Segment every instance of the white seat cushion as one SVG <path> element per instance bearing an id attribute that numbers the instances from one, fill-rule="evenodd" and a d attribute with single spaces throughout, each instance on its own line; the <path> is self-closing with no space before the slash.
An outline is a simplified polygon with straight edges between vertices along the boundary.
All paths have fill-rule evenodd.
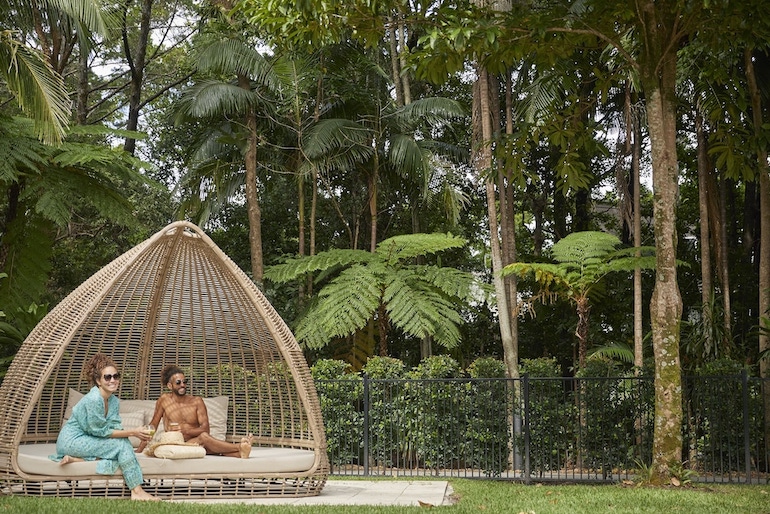
<path id="1" fill-rule="evenodd" d="M 191 475 L 198 474 L 227 476 L 242 473 L 247 476 L 265 473 L 301 473 L 311 469 L 315 461 L 315 453 L 311 450 L 268 447 L 253 447 L 250 458 L 245 459 L 212 455 L 208 455 L 200 459 L 185 459 L 175 460 L 150 457 L 143 454 L 136 454 L 144 475 Z M 44 444 L 23 444 L 19 446 L 18 465 L 22 471 L 34 475 L 70 477 L 96 475 L 96 461 L 78 462 L 62 465 L 49 459 L 49 455 L 56 454 L 56 446 L 53 442 Z"/>

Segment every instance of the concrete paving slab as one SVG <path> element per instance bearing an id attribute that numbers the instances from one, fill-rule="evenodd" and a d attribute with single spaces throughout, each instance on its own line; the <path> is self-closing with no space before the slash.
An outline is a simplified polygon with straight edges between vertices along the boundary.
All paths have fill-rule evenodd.
<path id="1" fill-rule="evenodd" d="M 452 490 L 447 481 L 432 481 L 378 480 L 374 481 L 362 480 L 328 480 L 320 495 L 311 497 L 290 498 L 207 499 L 171 500 L 179 503 L 224 504 L 231 503 L 257 505 L 362 505 L 431 506 L 450 505 Z"/>

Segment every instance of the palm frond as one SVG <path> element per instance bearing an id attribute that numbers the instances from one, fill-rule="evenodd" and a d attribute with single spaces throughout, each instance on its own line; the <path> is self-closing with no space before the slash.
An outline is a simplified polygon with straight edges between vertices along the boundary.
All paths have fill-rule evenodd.
<path id="1" fill-rule="evenodd" d="M 619 361 L 631 364 L 634 362 L 634 351 L 627 345 L 623 343 L 613 343 L 602 347 L 594 348 L 590 353 L 589 358 L 605 358 L 619 360 Z"/>
<path id="2" fill-rule="evenodd" d="M 463 116 L 467 114 L 461 103 L 448 98 L 434 97 L 426 97 L 414 101 L 398 109 L 393 115 L 398 125 L 402 127 L 414 127 L 419 121 L 424 121 L 430 124 L 436 124 L 445 123 L 451 119 Z"/>
<path id="3" fill-rule="evenodd" d="M 258 98 L 251 92 L 232 84 L 211 79 L 199 82 L 184 92 L 178 103 L 177 116 L 177 121 L 181 122 L 186 118 L 218 118 L 228 114 L 242 114 L 257 105 Z"/>
<path id="4" fill-rule="evenodd" d="M 18 104 L 25 113 L 33 118 L 37 137 L 48 144 L 59 143 L 63 138 L 69 119 L 70 100 L 62 77 L 52 69 L 42 54 L 13 39 L 9 31 L 0 31 L 0 76 L 4 79 L 9 90 L 15 97 Z"/>
<path id="5" fill-rule="evenodd" d="M 429 173 L 424 172 L 430 168 L 430 162 L 431 154 L 425 151 L 412 136 L 402 134 L 392 135 L 389 141 L 388 160 L 393 168 L 399 175 L 406 176 L 419 176 L 426 181 L 429 177 Z M 422 189 L 424 190 L 428 187 L 425 183 Z"/>
<path id="6" fill-rule="evenodd" d="M 344 119 L 329 119 L 317 123 L 310 132 L 305 142 L 304 152 L 312 159 L 319 159 L 334 155 L 337 160 L 345 163 L 349 166 L 368 160 L 373 152 L 370 142 L 371 138 L 371 132 L 363 126 L 353 121 Z"/>
<path id="7" fill-rule="evenodd" d="M 278 80 L 272 72 L 270 65 L 263 55 L 258 52 L 254 46 L 236 38 L 227 39 L 214 41 L 206 45 L 202 50 L 197 53 L 195 62 L 199 70 L 232 75 L 242 75 L 246 76 L 271 90 L 275 90 L 278 86 Z"/>

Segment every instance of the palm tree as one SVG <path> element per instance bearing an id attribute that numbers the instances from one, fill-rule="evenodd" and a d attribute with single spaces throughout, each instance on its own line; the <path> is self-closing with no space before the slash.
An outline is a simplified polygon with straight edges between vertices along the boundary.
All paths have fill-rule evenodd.
<path id="1" fill-rule="evenodd" d="M 640 257 L 636 256 L 637 248 L 617 249 L 621 242 L 616 236 L 602 232 L 587 231 L 570 234 L 553 245 L 551 252 L 556 263 L 517 262 L 503 268 L 503 275 L 515 274 L 521 277 L 533 277 L 538 289 L 525 303 L 531 304 L 537 301 L 544 303 L 565 299 L 575 304 L 578 317 L 576 332 L 579 344 L 578 359 L 579 369 L 584 367 L 586 358 L 591 296 L 601 293 L 604 278 L 611 273 L 633 271 L 637 267 L 644 269 L 654 269 L 655 258 L 650 255 L 652 248 L 641 248 L 647 254 Z"/>
<path id="2" fill-rule="evenodd" d="M 200 205 L 198 194 L 202 190 L 212 193 L 212 197 L 220 201 L 232 198 L 244 186 L 248 213 L 252 276 L 256 284 L 261 286 L 264 272 L 262 252 L 261 217 L 258 188 L 258 151 L 260 135 L 258 108 L 270 109 L 270 103 L 263 93 L 275 89 L 276 84 L 268 62 L 253 45 L 237 37 L 226 37 L 205 43 L 195 59 L 199 72 L 211 74 L 212 78 L 201 79 L 182 94 L 178 112 L 180 120 L 197 120 L 204 128 L 202 141 L 198 143 L 198 154 L 192 170 L 183 180 L 195 192 L 182 207 L 189 210 L 192 205 Z M 233 159 L 232 150 L 236 150 L 237 159 Z"/>
<path id="3" fill-rule="evenodd" d="M 339 105 L 313 127 L 304 144 L 303 151 L 323 173 L 340 172 L 354 170 L 363 174 L 367 182 L 368 213 L 370 222 L 369 241 L 370 251 L 374 252 L 378 241 L 378 199 L 384 176 L 393 176 L 402 184 L 426 196 L 431 177 L 436 175 L 436 156 L 442 156 L 455 161 L 461 153 L 449 146 L 441 145 L 430 137 L 432 130 L 465 113 L 461 105 L 453 100 L 435 97 L 422 98 L 400 107 L 389 95 L 384 74 L 372 61 L 360 57 L 351 73 L 360 73 L 366 90 L 356 83 L 354 89 L 341 89 L 350 85 L 341 85 Z M 350 243 L 353 248 L 357 247 L 357 240 Z"/>
<path id="4" fill-rule="evenodd" d="M 450 234 L 411 234 L 392 237 L 379 243 L 374 252 L 360 250 L 338 249 L 321 252 L 314 256 L 299 258 L 269 268 L 265 276 L 275 282 L 283 283 L 295 280 L 309 273 L 314 273 L 325 279 L 332 276 L 319 292 L 315 301 L 299 321 L 295 331 L 298 340 L 312 348 L 319 348 L 328 344 L 331 340 L 356 334 L 374 320 L 378 325 L 380 355 L 388 356 L 387 334 L 390 326 L 397 327 L 406 334 L 420 338 L 431 336 L 440 344 L 451 349 L 461 341 L 458 326 L 463 321 L 457 308 L 460 303 L 476 300 L 486 289 L 472 274 L 455 269 L 426 264 L 414 264 L 413 259 L 464 246 L 465 240 Z"/>
<path id="5" fill-rule="evenodd" d="M 69 20 L 73 25 L 81 28 L 83 39 L 88 37 L 87 31 L 103 32 L 105 28 L 98 3 L 92 0 L 0 0 L 0 83 L 4 84 L 21 110 L 35 121 L 35 132 L 38 138 L 48 144 L 55 144 L 63 139 L 70 117 L 70 99 L 62 77 L 47 57 L 42 46 L 34 47 L 29 44 L 32 36 L 40 25 L 41 13 L 46 13 L 45 19 L 61 18 Z"/>

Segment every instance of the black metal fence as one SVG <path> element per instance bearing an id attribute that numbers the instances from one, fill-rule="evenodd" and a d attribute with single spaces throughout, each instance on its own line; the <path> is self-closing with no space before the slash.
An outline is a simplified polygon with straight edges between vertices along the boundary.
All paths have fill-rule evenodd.
<path id="1" fill-rule="evenodd" d="M 429 476 L 507 479 L 521 481 L 616 481 L 635 478 L 647 472 L 651 461 L 654 424 L 654 392 L 652 379 L 635 377 L 580 378 L 462 379 L 384 380 L 352 375 L 343 380 L 317 380 L 326 427 L 332 473 L 343 475 Z M 684 377 L 683 467 L 681 473 L 691 480 L 720 482 L 769 483 L 770 453 L 762 391 L 770 395 L 770 382 L 744 375 Z"/>

